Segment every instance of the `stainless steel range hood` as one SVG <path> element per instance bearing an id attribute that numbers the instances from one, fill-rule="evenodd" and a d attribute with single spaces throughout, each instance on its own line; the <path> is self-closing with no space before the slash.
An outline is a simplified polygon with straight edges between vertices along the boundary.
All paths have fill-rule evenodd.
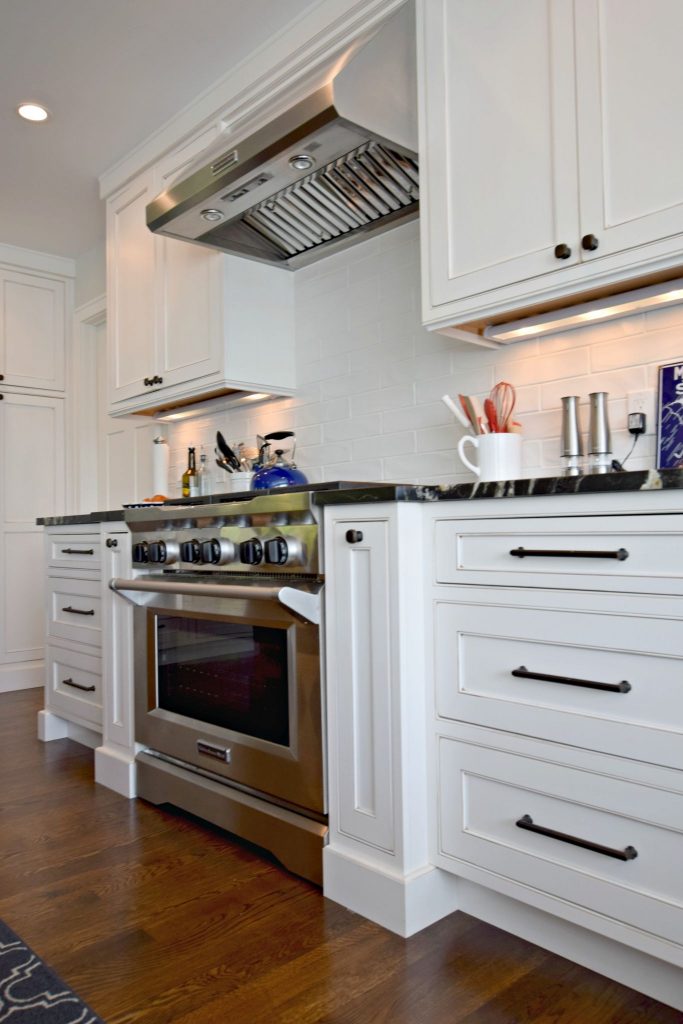
<path id="1" fill-rule="evenodd" d="M 152 231 L 294 270 L 418 214 L 418 197 L 414 13 L 411 4 L 405 4 L 333 78 L 258 131 L 242 139 L 223 137 L 147 208 L 147 225 Z"/>

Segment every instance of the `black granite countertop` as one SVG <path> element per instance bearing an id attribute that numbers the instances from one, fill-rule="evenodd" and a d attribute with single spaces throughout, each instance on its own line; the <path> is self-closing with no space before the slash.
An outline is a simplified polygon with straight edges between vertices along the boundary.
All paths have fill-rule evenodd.
<path id="1" fill-rule="evenodd" d="M 319 505 L 359 504 L 392 501 L 423 502 L 579 494 L 635 492 L 639 491 L 683 489 L 683 469 L 613 472 L 602 474 L 589 474 L 572 477 L 561 475 L 507 481 L 462 483 L 450 485 L 392 484 L 371 484 L 350 490 L 322 491 L 315 494 L 314 501 Z"/>
<path id="2" fill-rule="evenodd" d="M 77 525 L 98 525 L 104 522 L 118 522 L 124 520 L 124 508 L 114 510 L 109 510 L 70 515 L 54 516 L 39 518 L 35 521 L 37 525 L 47 527 L 53 527 Z"/>

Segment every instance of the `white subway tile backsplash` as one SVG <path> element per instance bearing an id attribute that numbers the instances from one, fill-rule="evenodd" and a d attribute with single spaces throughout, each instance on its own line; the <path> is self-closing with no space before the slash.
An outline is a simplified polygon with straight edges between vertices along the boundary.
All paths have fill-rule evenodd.
<path id="1" fill-rule="evenodd" d="M 456 446 L 463 431 L 440 400 L 443 394 L 467 393 L 484 397 L 497 380 L 509 380 L 517 389 L 515 417 L 524 427 L 524 473 L 560 471 L 561 396 L 579 394 L 583 430 L 588 433 L 588 392 L 606 390 L 610 395 L 609 411 L 616 457 L 623 458 L 632 442 L 626 428 L 626 396 L 629 391 L 649 390 L 654 413 L 659 363 L 683 359 L 683 305 L 492 349 L 474 346 L 427 331 L 420 323 L 418 226 L 415 221 L 296 272 L 295 288 L 297 396 L 242 408 L 197 407 L 194 416 L 167 427 L 171 449 L 171 480 L 180 479 L 189 444 L 202 445 L 212 460 L 217 428 L 231 441 L 254 444 L 256 434 L 288 428 L 298 432 L 297 462 L 312 482 L 328 479 L 390 480 L 444 484 L 473 479 L 457 459 Z M 655 464 L 656 423 L 649 413 L 648 434 L 639 440 L 627 468 L 648 468 Z"/>

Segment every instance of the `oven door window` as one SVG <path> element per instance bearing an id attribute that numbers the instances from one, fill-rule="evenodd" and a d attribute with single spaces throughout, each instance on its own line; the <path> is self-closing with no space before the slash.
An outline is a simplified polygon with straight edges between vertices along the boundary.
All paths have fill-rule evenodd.
<path id="1" fill-rule="evenodd" d="M 287 630 L 237 622 L 158 614 L 156 618 L 157 654 L 157 691 L 159 708 L 206 723 L 285 746 L 289 744 L 289 695 Z"/>

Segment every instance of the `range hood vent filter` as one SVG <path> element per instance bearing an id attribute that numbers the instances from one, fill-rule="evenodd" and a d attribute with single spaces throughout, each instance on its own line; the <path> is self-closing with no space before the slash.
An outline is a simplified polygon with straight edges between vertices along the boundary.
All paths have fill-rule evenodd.
<path id="1" fill-rule="evenodd" d="M 275 247 L 285 259 L 306 251 L 318 245 L 368 225 L 381 217 L 386 217 L 416 203 L 419 197 L 417 164 L 409 158 L 375 143 L 362 146 L 250 209 L 243 217 L 244 222 Z"/>

